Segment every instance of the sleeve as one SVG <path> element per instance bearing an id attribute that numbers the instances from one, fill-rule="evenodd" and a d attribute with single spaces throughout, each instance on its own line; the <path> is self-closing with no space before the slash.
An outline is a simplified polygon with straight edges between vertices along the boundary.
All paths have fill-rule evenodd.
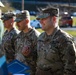
<path id="1" fill-rule="evenodd" d="M 12 47 L 15 53 L 15 48 L 16 42 L 17 34 L 14 30 L 14 32 L 12 32 L 11 37 L 12 35 L 11 41 Z"/>
<path id="2" fill-rule="evenodd" d="M 33 60 L 35 60 L 36 62 L 37 58 L 37 37 L 35 37 L 32 43 L 32 47 L 33 51 L 32 49 L 33 53 L 32 51 L 33 56 Z"/>
<path id="3" fill-rule="evenodd" d="M 18 35 L 16 35 L 14 41 L 14 42 L 15 54 L 16 54 L 18 50 L 17 51 L 17 47 L 18 43 L 17 45 L 18 39 Z"/>
<path id="4" fill-rule="evenodd" d="M 0 44 L 2 39 L 2 38 L 4 31 L 4 26 L 1 20 L 0 21 Z"/>
<path id="5" fill-rule="evenodd" d="M 63 59 L 62 59 L 64 63 L 64 75 L 75 75 L 75 70 L 76 72 L 75 67 L 75 47 L 74 43 L 69 41 L 70 42 L 66 42 L 66 47 L 64 48 L 63 55 Z"/>

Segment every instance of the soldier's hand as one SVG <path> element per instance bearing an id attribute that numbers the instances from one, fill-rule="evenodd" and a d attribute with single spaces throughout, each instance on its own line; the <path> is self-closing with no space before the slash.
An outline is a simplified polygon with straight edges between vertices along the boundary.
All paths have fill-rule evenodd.
<path id="1" fill-rule="evenodd" d="M 31 50 L 29 46 L 27 46 L 22 49 L 22 54 L 25 56 L 29 56 L 31 52 Z"/>

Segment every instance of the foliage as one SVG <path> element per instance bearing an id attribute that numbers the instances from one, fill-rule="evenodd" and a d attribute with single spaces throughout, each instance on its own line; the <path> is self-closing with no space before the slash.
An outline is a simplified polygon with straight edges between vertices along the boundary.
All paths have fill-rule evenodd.
<path id="1" fill-rule="evenodd" d="M 73 26 L 76 26 L 76 17 L 73 17 Z"/>
<path id="2" fill-rule="evenodd" d="M 76 33 L 75 35 L 76 31 L 68 30 L 69 31 L 65 31 L 68 33 L 75 37 L 76 37 Z"/>

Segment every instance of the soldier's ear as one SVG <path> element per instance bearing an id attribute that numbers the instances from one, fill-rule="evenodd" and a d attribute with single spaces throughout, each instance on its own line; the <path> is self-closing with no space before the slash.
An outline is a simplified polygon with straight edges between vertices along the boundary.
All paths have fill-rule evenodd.
<path id="1" fill-rule="evenodd" d="M 56 17 L 54 15 L 53 20 L 54 21 L 56 21 Z"/>
<path id="2" fill-rule="evenodd" d="M 29 22 L 28 18 L 27 20 L 26 18 L 26 24 L 30 23 Z"/>

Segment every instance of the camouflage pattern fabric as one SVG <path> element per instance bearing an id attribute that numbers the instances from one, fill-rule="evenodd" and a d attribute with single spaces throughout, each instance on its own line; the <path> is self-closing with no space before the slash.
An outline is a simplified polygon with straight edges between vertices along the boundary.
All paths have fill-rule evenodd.
<path id="1" fill-rule="evenodd" d="M 30 31 L 26 33 L 22 32 L 21 31 L 19 35 L 18 35 L 16 43 L 17 43 L 16 48 L 16 59 L 24 63 L 24 64 L 28 64 L 26 65 L 30 66 L 31 70 L 31 75 L 35 75 L 36 67 L 37 51 L 37 39 L 39 35 L 35 30 L 36 29 L 31 29 Z M 30 56 L 24 56 L 22 53 L 23 48 L 26 48 L 24 47 L 29 47 L 31 51 L 32 52 L 28 55 Z"/>
<path id="2" fill-rule="evenodd" d="M 56 28 L 52 35 L 48 35 L 44 32 L 41 34 L 38 40 L 38 44 L 37 48 L 38 46 L 37 51 L 38 55 L 37 66 L 38 69 L 37 70 L 36 75 L 47 75 L 48 70 L 49 71 L 49 75 L 76 75 L 75 72 L 76 72 L 75 67 L 75 46 L 73 41 L 73 37 L 69 35 L 69 34 L 58 28 Z"/>
<path id="3" fill-rule="evenodd" d="M 4 55 L 4 51 L 1 50 L 1 43 L 0 46 L 0 57 L 2 57 Z"/>
<path id="4" fill-rule="evenodd" d="M 16 31 L 13 29 L 9 32 L 6 30 L 3 36 L 2 40 L 1 49 L 4 53 L 6 56 L 7 61 L 8 63 L 12 61 L 15 57 L 15 43 L 14 43 L 16 39 L 17 35 Z"/>

